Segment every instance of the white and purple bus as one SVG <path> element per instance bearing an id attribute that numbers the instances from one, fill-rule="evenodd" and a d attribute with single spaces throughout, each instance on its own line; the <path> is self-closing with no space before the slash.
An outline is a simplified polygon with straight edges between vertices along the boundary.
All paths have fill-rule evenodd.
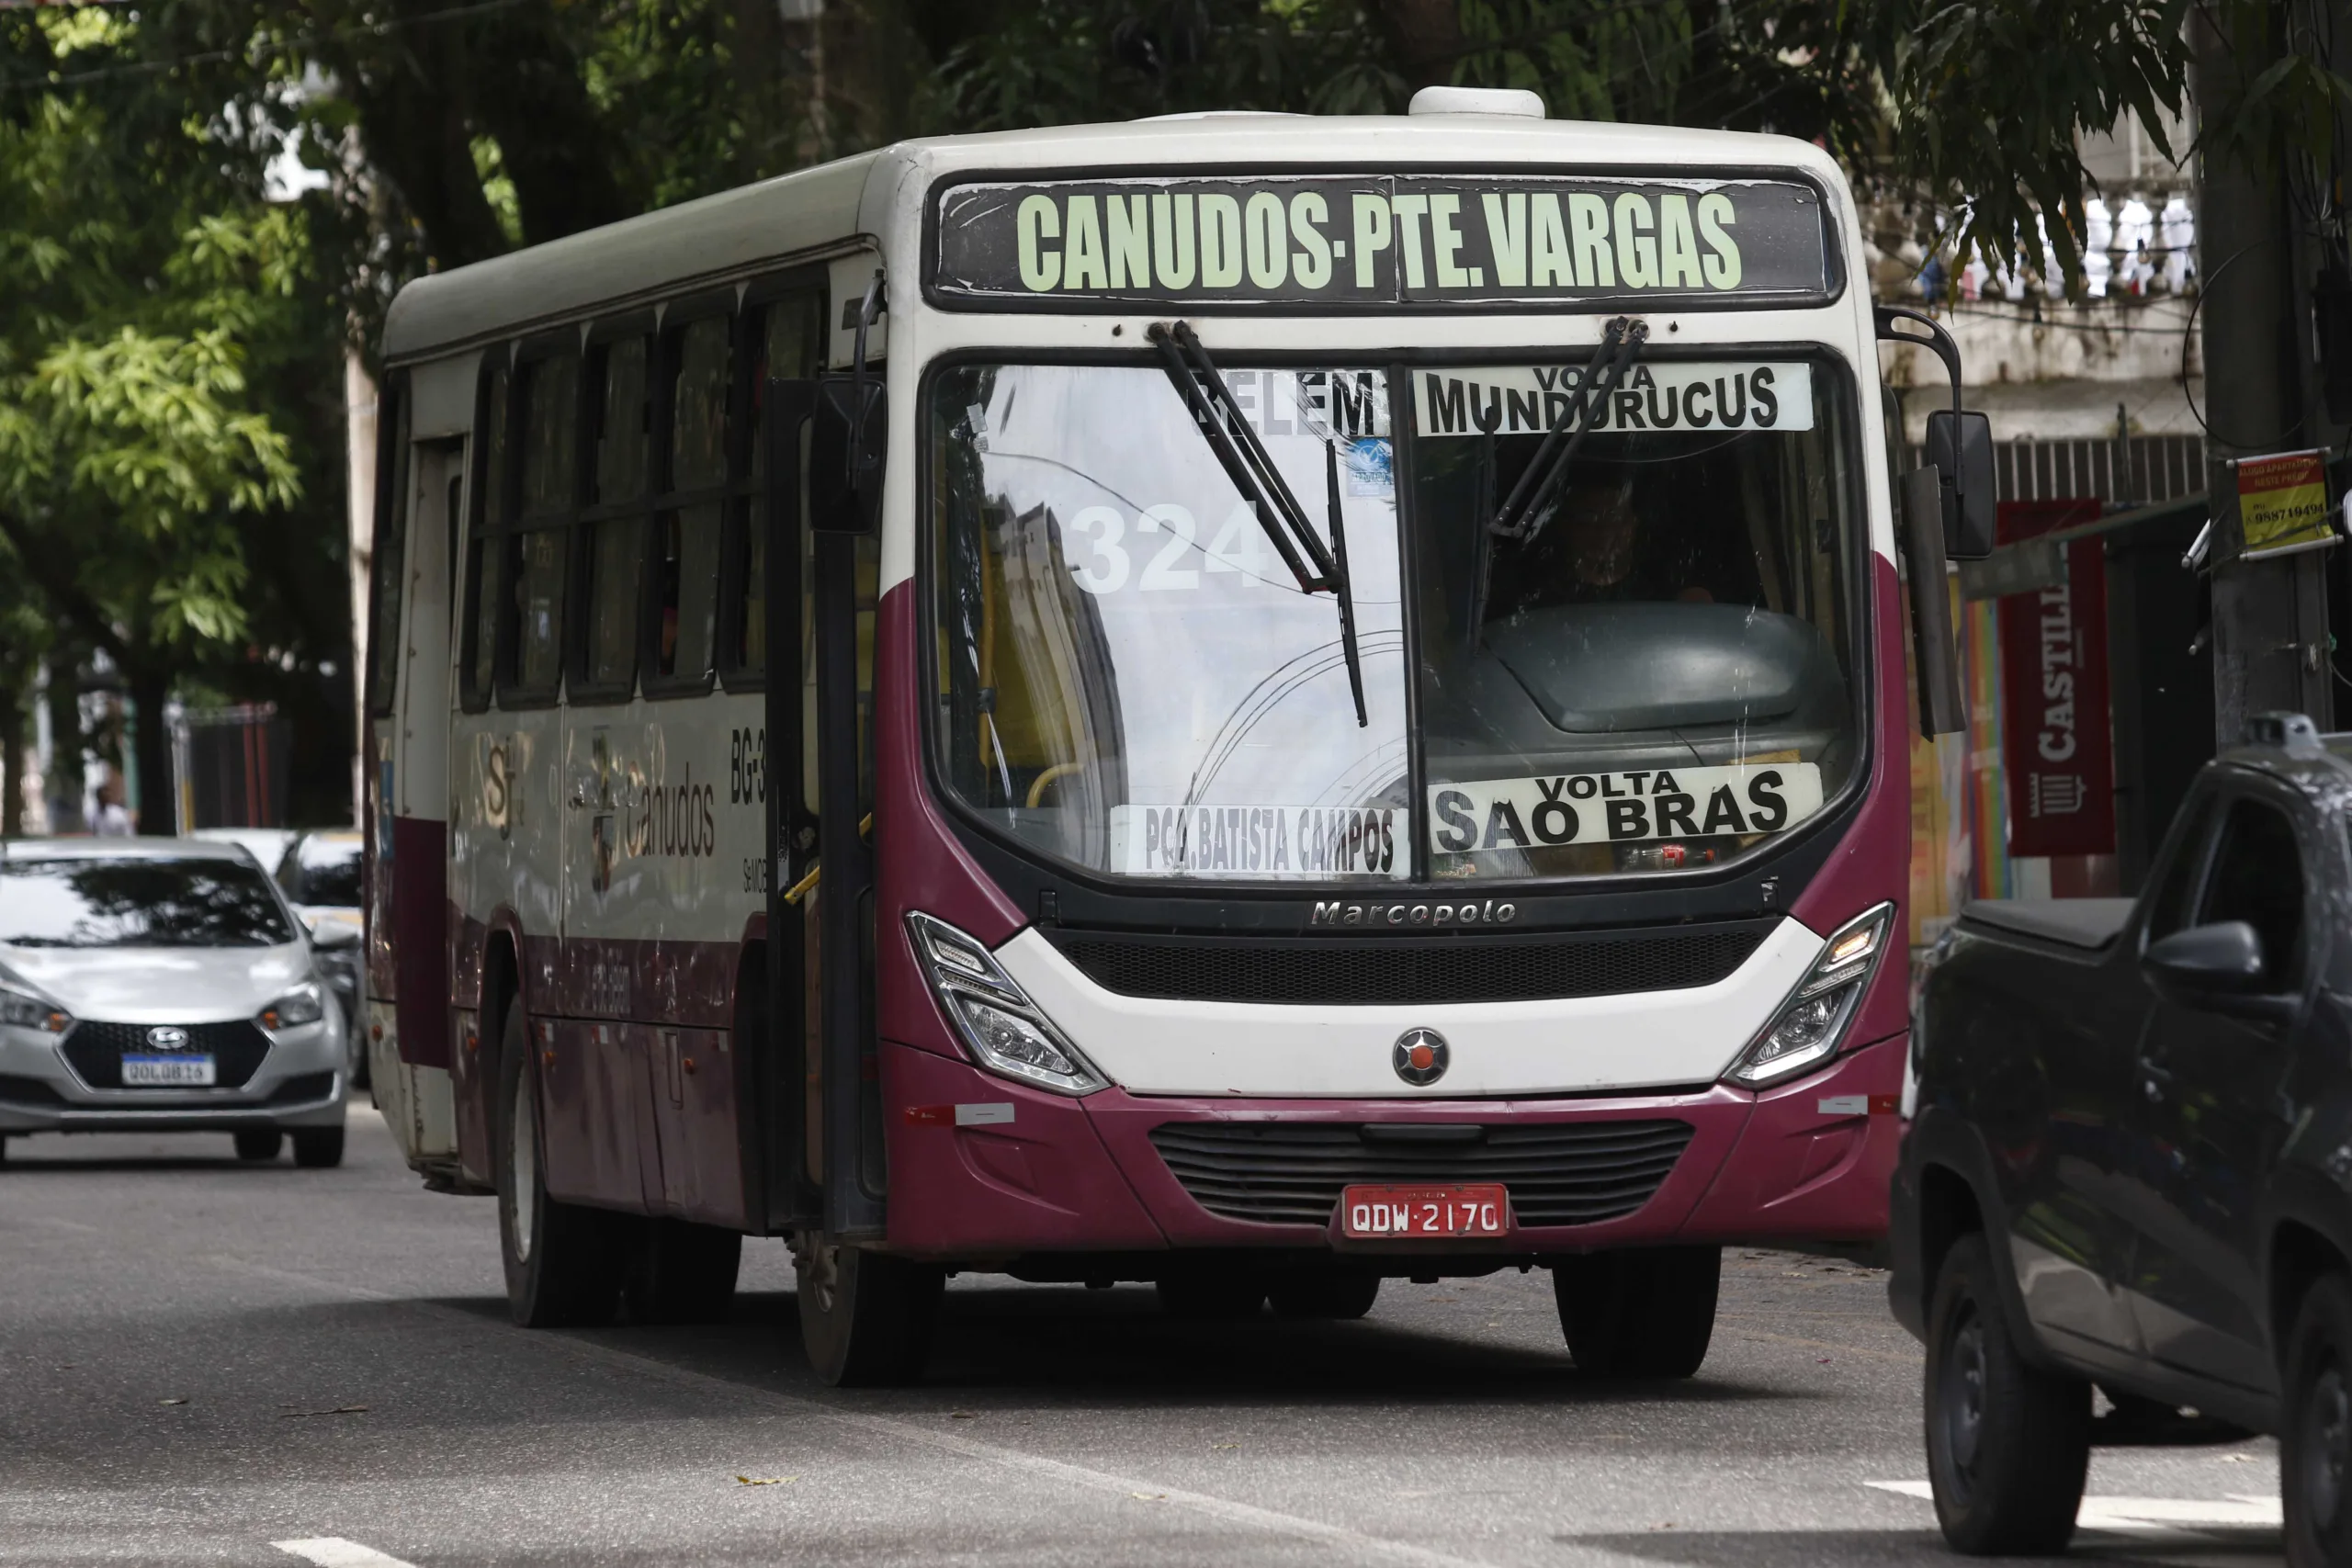
<path id="1" fill-rule="evenodd" d="M 1155 1283 L 1171 1312 L 1342 1317 L 1367 1311 L 1382 1280 L 1550 1268 L 1574 1358 L 1594 1374 L 1689 1375 L 1705 1353 L 1724 1244 L 1866 1245 L 1884 1227 L 1905 1051 L 1906 680 L 1895 482 L 1852 197 L 1826 155 L 1790 139 L 1546 121 L 1527 95 L 1441 92 L 1394 118 L 1216 115 L 904 143 L 413 283 L 392 305 L 370 667 L 368 1028 L 377 1089 L 409 1161 L 436 1190 L 497 1194 L 514 1314 L 528 1325 L 724 1312 L 745 1235 L 789 1238 L 810 1358 L 831 1382 L 917 1376 L 947 1273 Z M 1942 527 L 1920 526 L 1915 549 L 1930 724 L 1951 722 Z"/>

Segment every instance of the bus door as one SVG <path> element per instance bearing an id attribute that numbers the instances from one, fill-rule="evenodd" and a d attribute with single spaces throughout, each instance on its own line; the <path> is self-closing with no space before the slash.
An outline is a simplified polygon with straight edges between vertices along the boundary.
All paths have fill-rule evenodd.
<path id="1" fill-rule="evenodd" d="M 850 400 L 879 408 L 880 370 L 866 365 L 848 374 L 767 381 L 764 390 L 769 515 L 783 523 L 766 549 L 770 647 L 802 649 L 802 681 L 769 682 L 771 755 L 801 755 L 802 770 L 771 770 L 769 822 L 772 867 L 769 927 L 777 1060 L 799 1065 L 784 1088 L 775 1171 L 790 1179 L 772 1185 L 777 1226 L 825 1231 L 833 1240 L 877 1240 L 884 1235 L 881 1100 L 872 1027 L 873 881 L 870 728 L 878 551 L 872 508 L 849 479 Z M 836 291 L 862 359 L 880 301 L 874 292 Z M 855 439 L 877 441 L 885 422 L 875 417 Z"/>

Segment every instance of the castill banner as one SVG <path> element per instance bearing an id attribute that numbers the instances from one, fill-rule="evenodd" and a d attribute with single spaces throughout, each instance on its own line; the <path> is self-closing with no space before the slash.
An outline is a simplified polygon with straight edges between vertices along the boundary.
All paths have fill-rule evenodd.
<path id="1" fill-rule="evenodd" d="M 2066 544 L 2066 579 L 2058 584 L 2003 597 L 1998 602 L 2002 703 L 2002 745 L 2007 807 L 2007 850 L 2015 857 L 2112 853 L 2116 846 L 2103 541 L 2094 537 Z M 2001 502 L 1996 537 L 2004 546 L 2100 518 L 2098 500 Z"/>

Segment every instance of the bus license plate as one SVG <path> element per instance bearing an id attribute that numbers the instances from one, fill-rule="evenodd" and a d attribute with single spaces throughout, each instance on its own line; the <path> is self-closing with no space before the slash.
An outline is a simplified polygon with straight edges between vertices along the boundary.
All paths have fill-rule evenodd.
<path id="1" fill-rule="evenodd" d="M 125 1087 L 210 1087 L 216 1084 L 215 1058 L 209 1055 L 124 1055 L 120 1060 L 120 1080 Z"/>
<path id="2" fill-rule="evenodd" d="M 1350 1186 L 1343 1190 L 1340 1208 L 1342 1235 L 1350 1238 L 1500 1236 L 1508 1232 L 1508 1191 L 1501 1183 L 1450 1186 Z"/>

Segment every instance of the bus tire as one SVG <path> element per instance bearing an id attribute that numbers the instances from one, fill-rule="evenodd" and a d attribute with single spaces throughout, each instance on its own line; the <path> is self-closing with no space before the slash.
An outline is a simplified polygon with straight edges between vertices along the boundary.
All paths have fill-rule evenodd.
<path id="1" fill-rule="evenodd" d="M 1200 1322 L 1230 1322 L 1256 1317 L 1270 1293 L 1268 1278 L 1254 1269 L 1186 1271 L 1164 1276 L 1155 1286 L 1162 1309 L 1174 1318 Z"/>
<path id="2" fill-rule="evenodd" d="M 651 1218 L 640 1222 L 632 1241 L 628 1271 L 623 1288 L 624 1312 L 629 1322 L 642 1324 L 723 1323 L 730 1316 L 740 1267 L 742 1236 L 738 1232 L 672 1218 Z"/>
<path id="3" fill-rule="evenodd" d="M 927 1365 L 944 1282 L 944 1270 L 886 1254 L 834 1243 L 821 1234 L 803 1233 L 795 1248 L 797 1300 L 802 1342 L 812 1368 L 823 1382 L 836 1387 L 889 1387 L 918 1382 Z"/>
<path id="4" fill-rule="evenodd" d="M 1341 1264 L 1279 1270 L 1269 1281 L 1268 1295 L 1276 1315 L 1284 1319 L 1344 1321 L 1361 1319 L 1372 1309 L 1382 1285 L 1381 1276 L 1371 1269 Z"/>
<path id="5" fill-rule="evenodd" d="M 1924 1406 L 1928 1466 L 1939 1526 L 1953 1549 L 1971 1555 L 2053 1555 L 2063 1551 L 2075 1529 L 2086 1472 L 2091 1430 L 2090 1384 L 2041 1371 L 2026 1362 L 2012 1337 L 1985 1239 L 1973 1233 L 1953 1243 L 1938 1268 L 1928 1318 Z"/>
<path id="6" fill-rule="evenodd" d="M 538 1112 L 537 1075 L 524 1010 L 517 999 L 508 1004 L 498 1063 L 497 1138 L 493 1154 L 503 1268 L 512 1321 L 527 1327 L 600 1325 L 612 1318 L 621 1280 L 614 1246 L 616 1224 L 603 1212 L 550 1199 L 544 1189 L 544 1137 Z"/>
<path id="7" fill-rule="evenodd" d="M 2290 1568 L 2318 1568 L 2352 1560 L 2352 1281 L 2332 1272 L 2314 1280 L 2300 1303 L 2284 1351 L 2284 1416 L 2280 1459 L 2286 1557 Z"/>
<path id="8" fill-rule="evenodd" d="M 275 1160 L 280 1152 L 283 1145 L 283 1134 L 276 1128 L 236 1132 L 232 1135 L 237 1158 L 246 1163 L 264 1163 Z"/>
<path id="9" fill-rule="evenodd" d="M 1565 1338 L 1580 1373 L 1588 1377 L 1616 1379 L 1679 1379 L 1693 1376 L 1704 1360 L 1711 1340 L 1720 1279 L 1720 1247 L 1658 1247 L 1609 1251 L 1557 1258 L 1552 1266 L 1555 1300 Z"/>

